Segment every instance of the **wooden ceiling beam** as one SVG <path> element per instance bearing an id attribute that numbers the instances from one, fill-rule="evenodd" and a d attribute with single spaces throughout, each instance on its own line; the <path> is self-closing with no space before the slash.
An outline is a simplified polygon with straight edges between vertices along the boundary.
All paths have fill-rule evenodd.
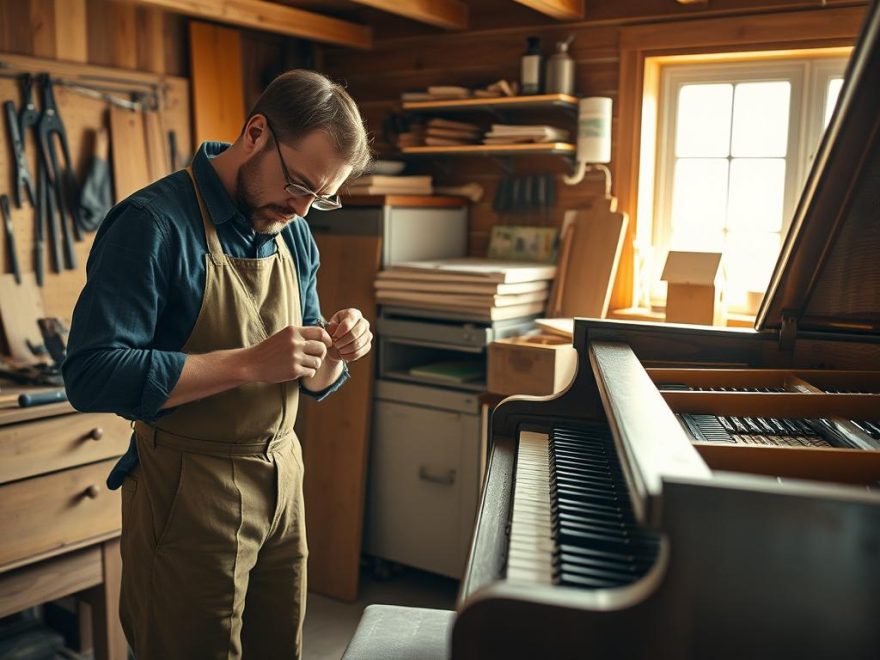
<path id="1" fill-rule="evenodd" d="M 159 8 L 185 15 L 212 20 L 232 25 L 347 47 L 362 49 L 371 49 L 373 44 L 372 31 L 370 27 L 264 0 L 120 0 L 128 3 Z"/>
<path id="2" fill-rule="evenodd" d="M 463 30 L 468 27 L 469 13 L 467 5 L 460 0 L 351 0 L 355 3 L 402 16 L 421 22 L 446 29 Z"/>
<path id="3" fill-rule="evenodd" d="M 576 20 L 583 20 L 584 16 L 584 0 L 513 0 L 516 2 L 555 19 L 571 21 Z"/>

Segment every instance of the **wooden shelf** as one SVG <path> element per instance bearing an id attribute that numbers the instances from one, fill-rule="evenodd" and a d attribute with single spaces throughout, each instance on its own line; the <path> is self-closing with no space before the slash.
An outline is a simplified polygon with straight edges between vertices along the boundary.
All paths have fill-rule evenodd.
<path id="1" fill-rule="evenodd" d="M 402 102 L 402 110 L 418 112 L 459 112 L 492 111 L 531 110 L 551 108 L 559 108 L 576 111 L 578 103 L 578 97 L 562 94 L 543 94 L 538 95 L 490 98 L 476 98 Z"/>
<path id="2" fill-rule="evenodd" d="M 427 146 L 405 147 L 399 153 L 404 156 L 435 155 L 461 156 L 466 155 L 493 156 L 544 155 L 574 155 L 576 150 L 575 145 L 561 142 L 554 142 L 550 143 L 540 143 L 501 145 L 482 145 L 484 144 L 453 146 Z"/>

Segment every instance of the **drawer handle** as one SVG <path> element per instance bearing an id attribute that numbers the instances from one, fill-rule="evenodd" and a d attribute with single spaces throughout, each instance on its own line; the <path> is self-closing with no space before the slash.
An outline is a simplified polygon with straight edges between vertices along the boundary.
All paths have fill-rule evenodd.
<path id="1" fill-rule="evenodd" d="M 431 474 L 426 466 L 420 466 L 418 473 L 419 479 L 441 485 L 445 485 L 449 486 L 455 484 L 456 470 L 452 469 L 448 470 L 445 474 Z"/>
<path id="2" fill-rule="evenodd" d="M 85 494 L 88 497 L 92 499 L 96 499 L 100 492 L 100 488 L 96 485 L 92 484 L 86 489 Z"/>
<path id="3" fill-rule="evenodd" d="M 87 437 L 93 440 L 98 441 L 103 437 L 104 433 L 103 429 L 100 427 L 95 427 L 90 432 Z"/>

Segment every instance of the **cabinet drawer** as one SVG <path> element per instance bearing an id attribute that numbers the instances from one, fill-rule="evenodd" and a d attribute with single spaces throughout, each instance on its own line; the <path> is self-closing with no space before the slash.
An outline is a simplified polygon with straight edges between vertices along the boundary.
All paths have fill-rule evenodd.
<path id="1" fill-rule="evenodd" d="M 106 413 L 76 413 L 52 418 L 9 425 L 0 428 L 0 484 L 11 481 L 122 455 L 127 449 L 131 433 L 129 422 L 121 417 Z"/>
<path id="2" fill-rule="evenodd" d="M 369 479 L 368 516 L 365 546 L 370 554 L 460 579 L 464 565 L 477 503 L 479 448 L 479 416 L 384 401 L 376 401 Z"/>
<path id="3" fill-rule="evenodd" d="M 111 460 L 18 481 L 0 486 L 0 527 L 4 539 L 0 546 L 0 566 L 37 554 L 46 552 L 118 530 L 121 526 L 120 491 L 109 491 L 104 484 L 107 476 L 115 461 Z"/>

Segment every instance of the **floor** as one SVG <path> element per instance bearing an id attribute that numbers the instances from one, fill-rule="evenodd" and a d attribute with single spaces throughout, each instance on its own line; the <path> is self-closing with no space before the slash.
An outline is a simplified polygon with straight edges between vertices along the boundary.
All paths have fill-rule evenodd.
<path id="1" fill-rule="evenodd" d="M 361 574 L 359 600 L 354 603 L 345 603 L 316 594 L 309 594 L 303 636 L 303 660 L 339 660 L 356 628 L 362 612 L 367 605 L 377 603 L 448 609 L 453 609 L 458 589 L 458 581 L 405 567 L 395 567 L 387 578 L 379 579 L 366 569 Z"/>

